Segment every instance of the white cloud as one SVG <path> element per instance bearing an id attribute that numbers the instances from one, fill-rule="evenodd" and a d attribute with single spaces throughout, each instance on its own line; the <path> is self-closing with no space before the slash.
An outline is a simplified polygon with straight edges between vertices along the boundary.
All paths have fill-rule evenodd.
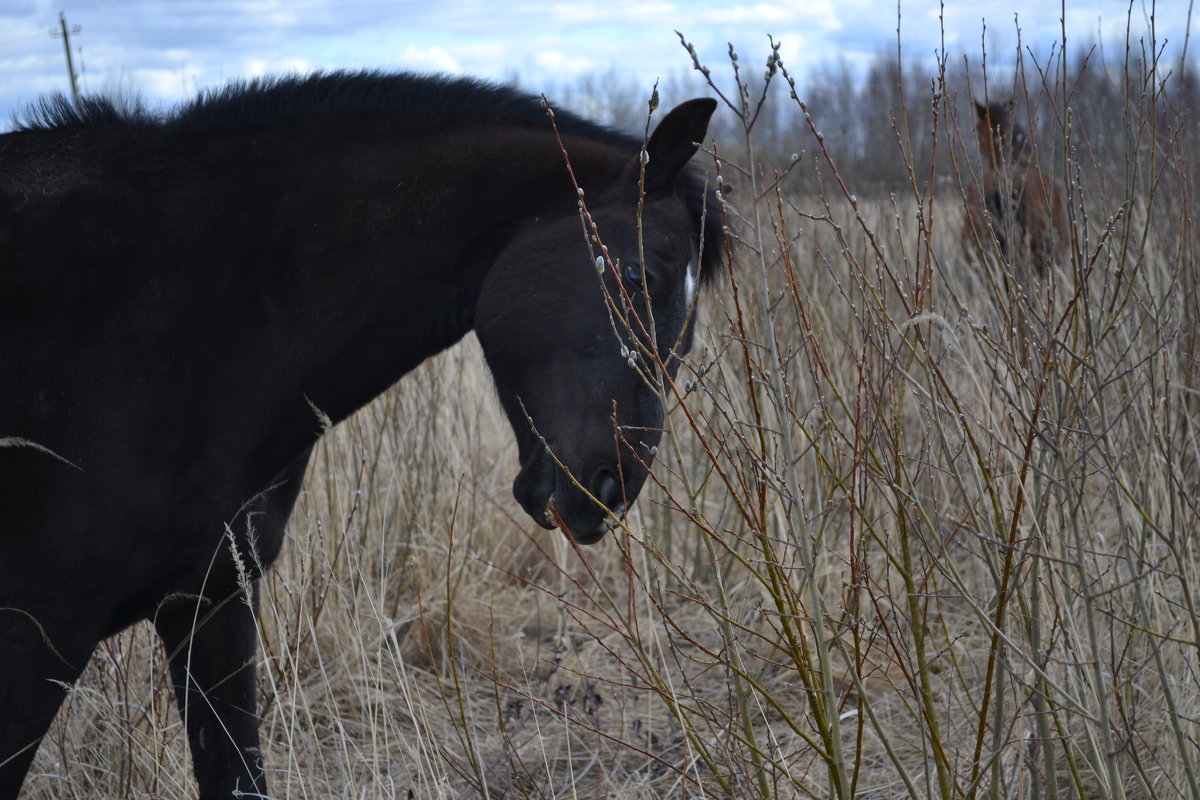
<path id="1" fill-rule="evenodd" d="M 156 69 L 135 69 L 125 76 L 118 76 L 106 81 L 105 91 L 116 94 L 133 94 L 154 97 L 166 97 L 177 96 L 187 90 L 187 76 L 178 70 Z M 247 77 L 253 74 L 247 72 Z"/>
<path id="2" fill-rule="evenodd" d="M 805 52 L 812 48 L 808 37 L 798 30 L 783 30 L 774 35 L 774 41 L 780 45 L 779 53 L 785 66 L 791 72 L 793 65 L 798 66 L 804 63 Z"/>
<path id="3" fill-rule="evenodd" d="M 737 5 L 725 8 L 706 9 L 699 12 L 698 18 L 703 22 L 721 24 L 764 24 L 789 23 L 800 18 L 799 7 L 786 7 L 776 4 L 760 3 L 753 5 Z M 804 11 L 804 17 L 814 17 L 828 21 L 837 21 L 829 2 L 807 4 Z"/>
<path id="4" fill-rule="evenodd" d="M 637 2 L 637 0 L 615 0 L 611 2 L 598 2 L 571 4 L 572 5 L 554 4 L 544 9 L 539 9 L 538 14 L 547 14 L 555 25 L 579 25 L 591 23 L 611 23 L 625 25 L 633 23 L 644 23 L 651 20 L 685 19 L 691 16 L 690 12 L 682 11 L 677 4 L 666 2 Z M 529 6 L 525 6 L 522 10 L 534 10 Z"/>
<path id="5" fill-rule="evenodd" d="M 593 59 L 576 56 L 570 56 L 558 50 L 543 50 L 535 54 L 533 60 L 536 65 L 547 72 L 557 76 L 570 75 L 578 75 L 599 70 L 603 66 Z"/>
<path id="6" fill-rule="evenodd" d="M 464 72 L 461 62 L 450 52 L 442 47 L 435 46 L 425 47 L 414 45 L 408 45 L 396 55 L 394 62 L 407 68 L 419 71 L 442 72 L 460 74 Z"/>
<path id="7" fill-rule="evenodd" d="M 310 72 L 315 68 L 313 64 L 309 59 L 294 57 L 283 57 L 268 60 L 258 59 L 249 59 L 244 62 L 243 73 L 244 77 L 262 77 L 260 76 Z"/>
<path id="8" fill-rule="evenodd" d="M 894 0 L 525 0 L 503 7 L 488 0 L 439 0 L 435 3 L 327 0 L 71 0 L 67 22 L 83 29 L 71 44 L 84 50 L 84 88 L 101 91 L 112 86 L 141 93 L 150 101 L 174 102 L 204 87 L 255 74 L 302 70 L 374 67 L 469 74 L 503 80 L 518 77 L 526 86 L 539 87 L 573 80 L 579 75 L 609 73 L 643 84 L 690 74 L 690 61 L 673 33 L 680 29 L 715 73 L 727 64 L 727 43 L 733 42 L 744 64 L 762 65 L 768 52 L 767 34 L 774 34 L 790 71 L 803 83 L 818 65 L 843 57 L 861 59 L 895 47 L 896 9 Z M 1010 58 L 1016 47 L 1013 12 L 1019 11 L 1024 41 L 1040 53 L 1057 36 L 1060 5 L 1046 0 L 954 0 L 941 7 L 936 0 L 900 0 L 904 54 L 926 60 L 940 44 L 938 12 L 944 13 L 947 48 L 978 60 L 982 17 L 987 19 L 989 59 Z M 49 37 L 60 6 L 45 0 L 0 1 L 0 121 L 45 90 L 67 90 L 61 41 Z M 1107 44 L 1124 30 L 1128 0 L 1067 0 L 1068 39 L 1073 45 L 1093 42 L 1101 28 Z M 1186 3 L 1161 1 L 1155 22 L 1175 53 L 1185 37 Z M 1147 26 L 1138 0 L 1133 11 L 1134 39 L 1142 37 Z M 1200 31 L 1200 15 L 1192 23 Z"/>

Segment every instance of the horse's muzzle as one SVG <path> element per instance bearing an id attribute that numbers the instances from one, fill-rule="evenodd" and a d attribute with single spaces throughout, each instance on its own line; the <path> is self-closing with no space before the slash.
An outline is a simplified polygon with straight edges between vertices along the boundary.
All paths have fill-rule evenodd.
<path id="1" fill-rule="evenodd" d="M 615 475 L 606 468 L 597 469 L 587 484 L 588 492 L 581 491 L 574 481 L 558 466 L 545 446 L 539 445 L 522 466 L 513 484 L 514 497 L 533 520 L 546 529 L 561 528 L 578 544 L 592 544 L 597 542 L 618 525 L 627 507 L 624 490 Z"/>

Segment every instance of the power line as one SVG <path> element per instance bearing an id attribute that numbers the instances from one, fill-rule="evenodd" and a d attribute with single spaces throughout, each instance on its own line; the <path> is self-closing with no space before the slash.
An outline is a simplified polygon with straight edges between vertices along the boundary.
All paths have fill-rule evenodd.
<path id="1" fill-rule="evenodd" d="M 77 74 L 74 68 L 70 44 L 70 33 L 81 33 L 81 27 L 77 25 L 69 29 L 66 22 L 64 12 L 59 13 L 60 30 L 50 30 L 51 37 L 61 36 L 63 40 L 67 67 L 73 100 L 77 105 L 80 99 Z"/>

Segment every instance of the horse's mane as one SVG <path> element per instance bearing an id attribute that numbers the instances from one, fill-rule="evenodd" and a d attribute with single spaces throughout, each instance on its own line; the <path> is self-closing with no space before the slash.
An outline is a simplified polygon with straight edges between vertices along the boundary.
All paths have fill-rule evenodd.
<path id="1" fill-rule="evenodd" d="M 195 131 L 246 128 L 262 124 L 304 120 L 326 115 L 397 111 L 418 114 L 431 120 L 441 117 L 448 121 L 475 118 L 503 118 L 518 125 L 549 130 L 549 122 L 540 98 L 512 87 L 466 78 L 400 73 L 338 71 L 240 81 L 201 93 L 198 97 L 165 112 L 148 109 L 140 101 L 99 95 L 82 97 L 77 104 L 61 94 L 49 95 L 29 107 L 18 123 L 18 130 L 33 131 L 91 130 L 96 131 Z M 692 167 L 684 175 L 684 194 L 704 243 L 703 278 L 710 279 L 717 275 L 724 255 L 721 209 L 702 169 Z M 642 137 L 619 132 L 570 112 L 556 109 L 553 118 L 559 131 L 637 151 Z"/>
<path id="2" fill-rule="evenodd" d="M 104 96 L 83 96 L 75 103 L 59 91 L 43 97 L 28 106 L 14 119 L 16 131 L 40 131 L 79 128 L 101 128 L 130 123 L 150 116 L 137 100 L 118 99 Z"/>
<path id="3" fill-rule="evenodd" d="M 466 78 L 399 73 L 337 71 L 239 81 L 217 89 L 204 90 L 197 98 L 166 111 L 152 111 L 136 100 L 125 100 L 101 95 L 84 97 L 76 104 L 58 92 L 32 104 L 18 122 L 18 130 L 100 129 L 117 127 L 198 130 L 241 127 L 283 121 L 297 121 L 330 114 L 399 111 L 425 115 L 503 117 L 518 124 L 549 127 L 540 98 L 512 87 Z M 561 131 L 615 144 L 637 147 L 641 140 L 565 111 L 555 111 L 555 121 Z"/>

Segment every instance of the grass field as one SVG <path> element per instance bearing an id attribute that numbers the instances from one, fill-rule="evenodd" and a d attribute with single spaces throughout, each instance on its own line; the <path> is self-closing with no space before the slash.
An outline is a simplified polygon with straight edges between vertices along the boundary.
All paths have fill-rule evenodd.
<path id="1" fill-rule="evenodd" d="M 977 166 L 967 120 L 954 117 L 943 86 L 934 136 L 940 152 L 926 161 L 895 144 L 912 180 L 862 197 L 841 183 L 837 143 L 821 137 L 778 184 L 752 129 L 723 146 L 722 178 L 731 184 L 737 266 L 703 305 L 697 345 L 682 373 L 654 476 L 623 531 L 584 550 L 531 524 L 510 496 L 516 453 L 473 339 L 427 364 L 322 441 L 278 566 L 264 582 L 260 637 L 263 755 L 274 795 L 291 798 L 1128 798 L 1200 798 L 1200 638 L 1197 493 L 1197 166 L 1193 120 L 1169 124 L 1153 95 L 1140 94 L 1106 156 L 1048 104 L 1038 110 L 1058 120 L 1043 167 L 1066 180 L 1073 232 L 1070 251 L 1044 279 L 1024 278 L 997 258 L 968 258 L 959 239 L 965 188 Z M 152 631 L 142 626 L 105 643 L 54 724 L 25 786 L 28 798 L 185 797 L 194 794 L 184 736 Z"/>

